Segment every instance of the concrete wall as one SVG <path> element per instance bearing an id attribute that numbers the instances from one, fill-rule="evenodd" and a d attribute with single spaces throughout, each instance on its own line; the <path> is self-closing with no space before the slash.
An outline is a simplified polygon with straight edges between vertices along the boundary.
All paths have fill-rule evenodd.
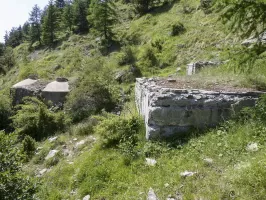
<path id="1" fill-rule="evenodd" d="M 215 92 L 203 90 L 197 90 L 175 89 L 166 88 L 156 85 L 156 80 L 152 79 L 138 78 L 136 84 L 135 93 L 136 99 L 136 103 L 139 113 L 145 118 L 146 134 L 146 138 L 149 139 L 173 136 L 173 135 L 186 133 L 192 128 L 197 128 L 202 129 L 208 127 L 214 127 L 219 123 L 230 118 L 234 114 L 239 112 L 244 107 L 254 106 L 256 101 L 261 93 L 259 92 L 245 92 L 241 93 L 227 92 Z"/>

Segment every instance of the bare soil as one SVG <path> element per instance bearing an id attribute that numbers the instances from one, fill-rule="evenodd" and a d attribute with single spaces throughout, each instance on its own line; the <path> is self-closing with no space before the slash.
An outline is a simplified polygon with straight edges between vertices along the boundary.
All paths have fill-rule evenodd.
<path id="1" fill-rule="evenodd" d="M 157 80 L 157 85 L 167 88 L 184 89 L 198 89 L 214 91 L 219 92 L 223 91 L 224 92 L 252 92 L 259 91 L 254 87 L 247 88 L 240 84 L 235 81 L 228 79 L 230 80 L 222 80 L 208 79 L 201 77 L 176 77 L 174 78 L 166 78 Z"/>

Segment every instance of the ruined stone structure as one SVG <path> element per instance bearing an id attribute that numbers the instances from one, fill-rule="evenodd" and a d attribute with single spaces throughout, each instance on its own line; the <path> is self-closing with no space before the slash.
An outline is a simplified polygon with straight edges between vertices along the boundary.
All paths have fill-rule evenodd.
<path id="1" fill-rule="evenodd" d="M 173 87 L 170 83 L 175 83 L 175 80 L 169 80 L 138 78 L 136 84 L 135 92 L 136 94 L 136 103 L 140 114 L 144 117 L 146 129 L 146 138 L 150 139 L 173 136 L 174 135 L 183 134 L 187 132 L 192 128 L 203 129 L 207 127 L 213 127 L 225 120 L 229 119 L 232 115 L 237 113 L 244 107 L 254 106 L 256 101 L 263 92 L 254 91 L 246 89 L 241 89 L 233 90 L 231 87 L 229 91 L 219 91 L 215 90 L 211 91 L 202 89 L 186 89 L 181 86 L 178 90 L 178 84 Z M 167 82 L 167 84 L 161 84 Z"/>
<path id="2" fill-rule="evenodd" d="M 187 67 L 187 75 L 191 75 L 199 73 L 200 70 L 205 67 L 213 67 L 217 66 L 221 64 L 221 62 L 207 61 L 199 61 L 197 62 L 188 64 Z"/>
<path id="3" fill-rule="evenodd" d="M 27 96 L 33 96 L 37 97 L 44 98 L 47 102 L 50 101 L 54 104 L 63 103 L 65 100 L 65 96 L 69 93 L 69 89 L 68 80 L 63 78 L 57 78 L 57 80 L 53 82 L 49 83 L 49 82 L 37 79 L 28 78 L 12 86 L 10 90 L 11 95 L 13 99 L 13 105 L 16 105 L 22 102 L 22 99 Z"/>

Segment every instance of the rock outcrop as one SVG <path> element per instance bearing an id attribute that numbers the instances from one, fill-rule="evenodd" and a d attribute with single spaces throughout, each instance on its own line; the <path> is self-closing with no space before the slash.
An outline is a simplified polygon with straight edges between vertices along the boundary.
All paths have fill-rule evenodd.
<path id="1" fill-rule="evenodd" d="M 228 119 L 233 115 L 237 113 L 244 107 L 249 107 L 254 106 L 256 101 L 263 92 L 244 90 L 234 90 L 231 88 L 227 91 L 213 91 L 202 89 L 190 89 L 178 88 L 178 82 L 176 88 L 163 86 L 158 79 L 137 78 L 135 91 L 136 95 L 136 102 L 139 113 L 144 117 L 146 128 L 146 139 L 152 139 L 171 136 L 186 133 L 192 128 L 203 129 L 207 127 L 213 127 L 223 121 Z"/>

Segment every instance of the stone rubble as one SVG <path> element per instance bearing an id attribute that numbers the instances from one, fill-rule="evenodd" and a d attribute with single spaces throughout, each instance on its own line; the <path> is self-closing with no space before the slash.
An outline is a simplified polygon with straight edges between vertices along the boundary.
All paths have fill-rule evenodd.
<path id="1" fill-rule="evenodd" d="M 147 200 L 158 200 L 158 199 L 153 189 L 151 188 L 150 188 L 148 193 L 148 197 Z"/>

